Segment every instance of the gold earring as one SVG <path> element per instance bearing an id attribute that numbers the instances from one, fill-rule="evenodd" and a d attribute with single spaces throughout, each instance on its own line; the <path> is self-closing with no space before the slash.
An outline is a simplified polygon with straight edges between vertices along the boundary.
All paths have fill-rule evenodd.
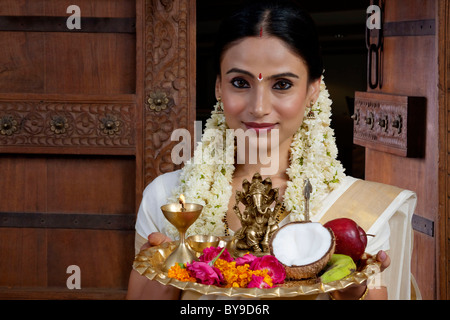
<path id="1" fill-rule="evenodd" d="M 223 104 L 221 98 L 219 98 L 218 97 L 216 106 L 215 110 L 216 108 L 216 113 L 219 114 L 223 114 L 224 110 L 223 109 Z"/>
<path id="2" fill-rule="evenodd" d="M 315 103 L 313 100 L 310 103 L 310 109 L 307 115 L 307 119 L 312 120 L 316 119 L 315 118 L 315 114 L 312 108 L 313 108 L 313 107 Z"/>

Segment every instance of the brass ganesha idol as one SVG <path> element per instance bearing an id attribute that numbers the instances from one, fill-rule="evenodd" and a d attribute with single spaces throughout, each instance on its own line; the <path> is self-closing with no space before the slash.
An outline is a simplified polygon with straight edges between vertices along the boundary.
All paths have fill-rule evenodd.
<path id="1" fill-rule="evenodd" d="M 269 254 L 269 241 L 272 235 L 278 228 L 278 218 L 282 210 L 282 203 L 279 199 L 279 188 L 272 188 L 272 182 L 270 178 L 263 179 L 259 173 L 254 173 L 251 184 L 246 178 L 242 184 L 242 191 L 236 191 L 236 203 L 233 208 L 235 213 L 241 222 L 241 228 L 235 233 L 236 247 L 236 254 L 241 256 L 249 252 L 256 256 L 260 256 Z M 242 213 L 239 207 L 239 203 L 243 204 L 245 208 Z"/>

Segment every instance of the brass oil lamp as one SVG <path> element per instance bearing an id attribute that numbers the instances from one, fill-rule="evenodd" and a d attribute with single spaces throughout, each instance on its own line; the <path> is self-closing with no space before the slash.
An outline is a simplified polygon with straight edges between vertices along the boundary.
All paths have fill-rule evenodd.
<path id="1" fill-rule="evenodd" d="M 185 203 L 184 196 L 181 194 L 179 203 L 167 204 L 160 207 L 165 217 L 178 231 L 180 236 L 180 240 L 178 245 L 175 249 L 166 259 L 163 265 L 162 270 L 166 272 L 174 265 L 177 263 L 190 263 L 198 258 L 195 253 L 186 242 L 185 237 L 186 232 L 191 225 L 196 221 L 202 212 L 203 206 L 198 204 Z"/>

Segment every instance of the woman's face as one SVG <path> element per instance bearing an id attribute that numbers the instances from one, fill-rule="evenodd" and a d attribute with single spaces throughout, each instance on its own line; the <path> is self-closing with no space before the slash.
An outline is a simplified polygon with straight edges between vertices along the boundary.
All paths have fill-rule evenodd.
<path id="1" fill-rule="evenodd" d="M 302 123 L 306 107 L 317 100 L 320 88 L 320 79 L 308 85 L 308 70 L 302 59 L 276 37 L 251 37 L 245 38 L 225 51 L 221 63 L 221 73 L 216 82 L 216 97 L 222 99 L 227 124 L 232 129 L 253 129 L 258 133 L 265 131 L 270 137 L 270 132 L 274 129 L 279 129 L 279 147 L 290 148 L 292 138 Z"/>

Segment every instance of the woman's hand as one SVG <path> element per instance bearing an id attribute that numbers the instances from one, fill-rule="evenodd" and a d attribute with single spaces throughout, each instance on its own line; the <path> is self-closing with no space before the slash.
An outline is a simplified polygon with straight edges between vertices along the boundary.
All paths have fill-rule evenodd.
<path id="1" fill-rule="evenodd" d="M 351 286 L 347 289 L 336 291 L 331 294 L 333 299 L 338 300 L 359 300 L 365 294 L 367 287 L 367 283 L 365 282 L 360 285 Z M 364 300 L 383 300 L 387 299 L 387 292 L 385 287 L 377 289 L 370 289 L 366 296 L 365 295 Z M 380 271 L 383 272 L 387 268 L 388 268 L 391 262 L 390 258 L 385 251 L 379 251 L 376 256 L 376 260 L 381 263 L 380 267 Z"/>
<path id="2" fill-rule="evenodd" d="M 160 245 L 166 242 L 170 242 L 173 240 L 172 239 L 165 235 L 161 233 L 155 232 L 156 233 L 151 233 L 148 237 L 148 242 L 144 244 L 141 248 L 141 250 L 146 249 L 151 247 Z"/>
<path id="3" fill-rule="evenodd" d="M 175 287 L 162 285 L 156 281 L 152 281 L 145 277 L 140 275 L 134 268 L 131 272 L 129 281 L 128 290 L 126 298 L 131 300 L 146 299 L 155 300 L 153 299 L 164 300 L 180 299 L 181 291 Z M 160 245 L 163 243 L 172 241 L 172 239 L 161 233 L 151 233 L 148 237 L 148 242 L 141 247 L 141 250 L 151 247 Z"/>

